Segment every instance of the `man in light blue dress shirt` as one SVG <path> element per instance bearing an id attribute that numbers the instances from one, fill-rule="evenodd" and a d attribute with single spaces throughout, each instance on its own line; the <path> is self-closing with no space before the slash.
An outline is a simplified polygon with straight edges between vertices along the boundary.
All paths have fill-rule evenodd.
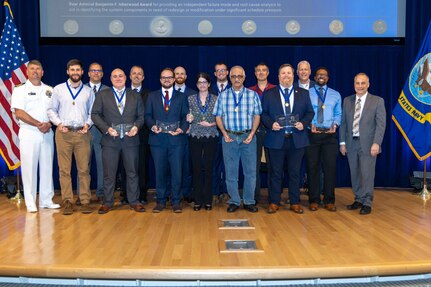
<path id="1" fill-rule="evenodd" d="M 310 98 L 315 114 L 311 124 L 309 136 L 310 144 L 306 149 L 307 170 L 309 187 L 309 210 L 316 211 L 321 200 L 320 196 L 322 188 L 320 188 L 321 182 L 320 177 L 322 167 L 324 176 L 323 185 L 323 201 L 325 209 L 332 212 L 336 211 L 335 200 L 336 166 L 338 151 L 338 144 L 336 132 L 341 122 L 342 108 L 342 102 L 340 94 L 327 86 L 329 78 L 329 70 L 323 66 L 316 69 L 314 78 L 316 85 L 309 89 Z"/>

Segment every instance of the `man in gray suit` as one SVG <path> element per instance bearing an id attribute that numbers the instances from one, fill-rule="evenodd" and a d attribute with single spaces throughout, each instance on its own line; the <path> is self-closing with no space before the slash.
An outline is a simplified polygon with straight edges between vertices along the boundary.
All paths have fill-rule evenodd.
<path id="1" fill-rule="evenodd" d="M 102 156 L 104 171 L 104 192 L 105 198 L 103 203 L 98 212 L 100 214 L 104 214 L 110 211 L 114 204 L 114 195 L 115 181 L 119 158 L 121 153 L 126 173 L 127 181 L 127 196 L 131 208 L 138 212 L 146 211 L 144 207 L 139 201 L 139 183 L 138 174 L 139 138 L 137 134 L 144 122 L 144 105 L 141 96 L 136 92 L 125 87 L 126 80 L 126 76 L 123 70 L 119 69 L 114 69 L 111 74 L 112 89 L 104 90 L 99 92 L 92 109 L 91 116 L 94 123 L 103 133 L 101 142 L 102 146 Z"/>
<path id="2" fill-rule="evenodd" d="M 343 104 L 343 109 L 342 122 L 340 128 L 340 151 L 343 156 L 347 154 L 351 175 L 352 187 L 355 197 L 355 201 L 346 207 L 351 210 L 361 208 L 359 213 L 363 215 L 371 213 L 371 209 L 373 197 L 376 157 L 381 151 L 380 147 L 383 139 L 386 125 L 386 113 L 383 98 L 368 93 L 369 83 L 369 77 L 364 73 L 358 73 L 354 79 L 354 86 L 356 94 L 345 98 Z"/>

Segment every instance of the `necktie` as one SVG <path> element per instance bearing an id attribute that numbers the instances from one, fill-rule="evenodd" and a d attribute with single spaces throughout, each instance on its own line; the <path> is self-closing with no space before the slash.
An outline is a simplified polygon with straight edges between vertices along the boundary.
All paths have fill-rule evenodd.
<path id="1" fill-rule="evenodd" d="M 179 92 L 181 92 L 182 88 L 180 87 L 176 90 Z"/>
<path id="2" fill-rule="evenodd" d="M 318 105 L 317 118 L 317 122 L 321 124 L 324 120 L 324 116 L 323 111 L 324 113 L 323 106 L 323 101 L 322 103 L 323 95 L 323 88 L 321 87 L 320 86 L 319 91 L 320 97 L 318 97 Z"/>
<path id="3" fill-rule="evenodd" d="M 223 92 L 224 88 L 224 84 L 220 84 L 220 92 Z"/>
<path id="4" fill-rule="evenodd" d="M 98 93 L 97 92 L 97 86 L 95 85 L 94 84 L 93 89 L 94 94 Z"/>
<path id="5" fill-rule="evenodd" d="M 169 93 L 166 89 L 164 99 L 165 99 L 164 104 L 164 108 L 166 112 L 169 110 Z"/>
<path id="6" fill-rule="evenodd" d="M 138 92 L 138 89 L 136 88 L 132 89 L 136 92 Z"/>
<path id="7" fill-rule="evenodd" d="M 361 105 L 361 99 L 359 98 L 356 103 L 355 108 L 355 110 L 353 120 L 353 126 L 352 130 L 353 136 L 357 136 L 359 133 L 359 123 L 360 119 Z"/>
<path id="8" fill-rule="evenodd" d="M 285 112 L 286 116 L 287 114 L 291 114 L 290 101 L 291 100 L 287 99 L 286 98 L 285 96 L 285 100 L 287 100 L 285 103 Z M 283 91 L 285 91 L 285 95 L 288 96 L 289 94 L 289 89 L 287 88 Z"/>

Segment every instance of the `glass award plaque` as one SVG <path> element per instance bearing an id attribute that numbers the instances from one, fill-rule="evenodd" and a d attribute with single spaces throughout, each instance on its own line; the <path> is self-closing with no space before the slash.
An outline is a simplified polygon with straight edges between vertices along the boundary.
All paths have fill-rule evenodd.
<path id="1" fill-rule="evenodd" d="M 294 128 L 296 123 L 299 121 L 299 117 L 298 114 L 288 114 L 284 115 L 281 115 L 276 117 L 276 119 L 277 123 L 281 126 L 280 127 L 287 129 L 285 128 Z"/>
<path id="2" fill-rule="evenodd" d="M 66 120 L 62 122 L 63 126 L 67 128 L 69 131 L 73 132 L 77 132 L 83 129 L 83 128 L 85 124 L 84 122 L 72 120 Z"/>
<path id="3" fill-rule="evenodd" d="M 325 120 L 321 123 L 315 123 L 316 131 L 324 133 L 325 132 L 327 132 L 333 127 L 334 123 L 333 119 L 329 120 Z"/>
<path id="4" fill-rule="evenodd" d="M 156 126 L 162 130 L 160 131 L 164 133 L 175 132 L 179 127 L 179 121 L 172 122 L 168 122 L 162 121 L 157 120 L 156 122 Z"/>
<path id="5" fill-rule="evenodd" d="M 115 129 L 121 139 L 130 131 L 133 126 L 133 124 L 115 124 L 117 125 L 112 124 L 112 128 Z"/>

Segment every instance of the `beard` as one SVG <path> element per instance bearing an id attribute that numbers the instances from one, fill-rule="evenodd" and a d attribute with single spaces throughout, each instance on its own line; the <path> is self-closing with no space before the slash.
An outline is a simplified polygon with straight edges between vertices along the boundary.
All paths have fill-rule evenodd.
<path id="1" fill-rule="evenodd" d="M 72 75 L 69 77 L 70 79 L 73 83 L 77 83 L 81 81 L 82 76 L 80 75 Z"/>

